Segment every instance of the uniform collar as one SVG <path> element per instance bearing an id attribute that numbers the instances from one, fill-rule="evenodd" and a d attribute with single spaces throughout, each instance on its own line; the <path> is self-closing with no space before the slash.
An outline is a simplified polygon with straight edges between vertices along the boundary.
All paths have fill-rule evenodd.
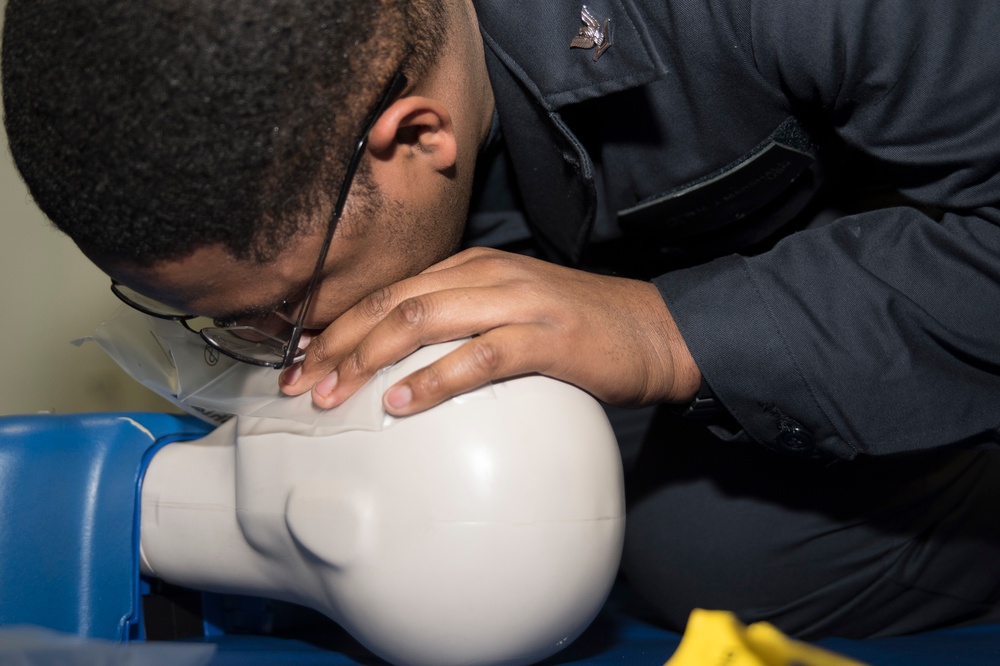
<path id="1" fill-rule="evenodd" d="M 474 0 L 486 49 L 486 59 L 507 147 L 529 223 L 542 245 L 562 261 L 578 262 L 591 231 L 598 209 L 594 166 L 589 155 L 560 116 L 561 107 L 636 87 L 653 81 L 666 71 L 649 46 L 647 31 L 632 20 L 634 13 L 630 0 L 594 0 L 586 5 L 601 25 L 610 17 L 612 45 L 595 62 L 593 49 L 569 48 L 583 23 L 580 4 L 559 2 L 539 3 L 535 0 Z"/>
<path id="2" fill-rule="evenodd" d="M 647 84 L 663 74 L 667 69 L 656 55 L 645 27 L 632 20 L 636 13 L 630 0 L 589 0 L 584 4 L 601 25 L 608 18 L 612 44 L 596 61 L 592 58 L 596 49 L 570 48 L 570 43 L 584 24 L 581 14 L 582 4 L 571 2 L 539 2 L 535 0 L 474 0 L 484 40 L 506 66 L 548 111 L 579 102 Z"/>

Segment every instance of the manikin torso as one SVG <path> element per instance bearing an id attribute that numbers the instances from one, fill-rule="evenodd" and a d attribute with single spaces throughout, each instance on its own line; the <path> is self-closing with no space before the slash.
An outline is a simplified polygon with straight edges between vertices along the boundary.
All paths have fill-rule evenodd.
<path id="1" fill-rule="evenodd" d="M 202 589 L 283 599 L 317 609 L 334 620 L 375 653 L 394 664 L 527 664 L 559 651 L 586 628 L 605 600 L 617 571 L 625 523 L 621 463 L 615 439 L 601 406 L 587 394 L 562 382 L 534 375 L 501 382 L 453 399 L 427 412 L 397 420 L 381 410 L 381 393 L 393 382 L 447 352 L 455 343 L 425 348 L 376 376 L 342 407 L 327 412 L 313 425 L 277 418 L 234 418 L 200 441 L 170 444 L 154 456 L 142 485 L 141 554 L 143 572 L 174 583 Z M 309 395 L 287 401 L 291 410 Z"/>

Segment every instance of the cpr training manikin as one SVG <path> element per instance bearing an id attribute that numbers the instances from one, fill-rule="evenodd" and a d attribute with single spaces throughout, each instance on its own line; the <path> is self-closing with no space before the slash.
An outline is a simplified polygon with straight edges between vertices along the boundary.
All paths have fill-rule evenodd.
<path id="1" fill-rule="evenodd" d="M 455 347 L 450 343 L 424 348 L 378 375 L 346 403 L 309 423 L 279 417 L 235 417 L 200 440 L 169 444 L 154 456 L 143 482 L 141 500 L 141 567 L 146 574 L 196 589 L 273 598 L 309 606 L 332 618 L 375 654 L 396 665 L 528 664 L 547 657 L 572 642 L 594 618 L 607 597 L 618 568 L 625 523 L 621 460 L 616 441 L 601 406 L 585 392 L 553 379 L 531 375 L 489 385 L 411 417 L 393 418 L 382 411 L 381 394 L 394 382 Z M 308 395 L 282 401 L 289 411 L 302 410 Z"/>

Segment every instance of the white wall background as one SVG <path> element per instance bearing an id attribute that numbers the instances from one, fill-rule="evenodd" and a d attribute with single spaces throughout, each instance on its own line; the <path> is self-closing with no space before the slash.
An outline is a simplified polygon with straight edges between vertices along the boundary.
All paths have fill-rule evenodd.
<path id="1" fill-rule="evenodd" d="M 0 132 L 0 299 L 0 415 L 49 411 L 59 413 L 120 410 L 176 411 L 169 404 L 128 377 L 94 342 L 77 347 L 71 341 L 90 335 L 98 324 L 116 309 L 119 302 L 109 290 L 109 280 L 85 259 L 75 246 L 49 223 L 32 201 L 13 164 L 5 133 Z"/>

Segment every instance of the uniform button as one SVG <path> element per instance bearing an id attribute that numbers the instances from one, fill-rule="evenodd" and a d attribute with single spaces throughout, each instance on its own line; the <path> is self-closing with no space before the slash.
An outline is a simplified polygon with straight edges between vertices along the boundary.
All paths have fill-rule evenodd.
<path id="1" fill-rule="evenodd" d="M 799 425 L 789 425 L 789 426 L 778 434 L 775 440 L 776 444 L 788 452 L 800 454 L 809 454 L 815 451 L 815 438 L 811 432 Z"/>

